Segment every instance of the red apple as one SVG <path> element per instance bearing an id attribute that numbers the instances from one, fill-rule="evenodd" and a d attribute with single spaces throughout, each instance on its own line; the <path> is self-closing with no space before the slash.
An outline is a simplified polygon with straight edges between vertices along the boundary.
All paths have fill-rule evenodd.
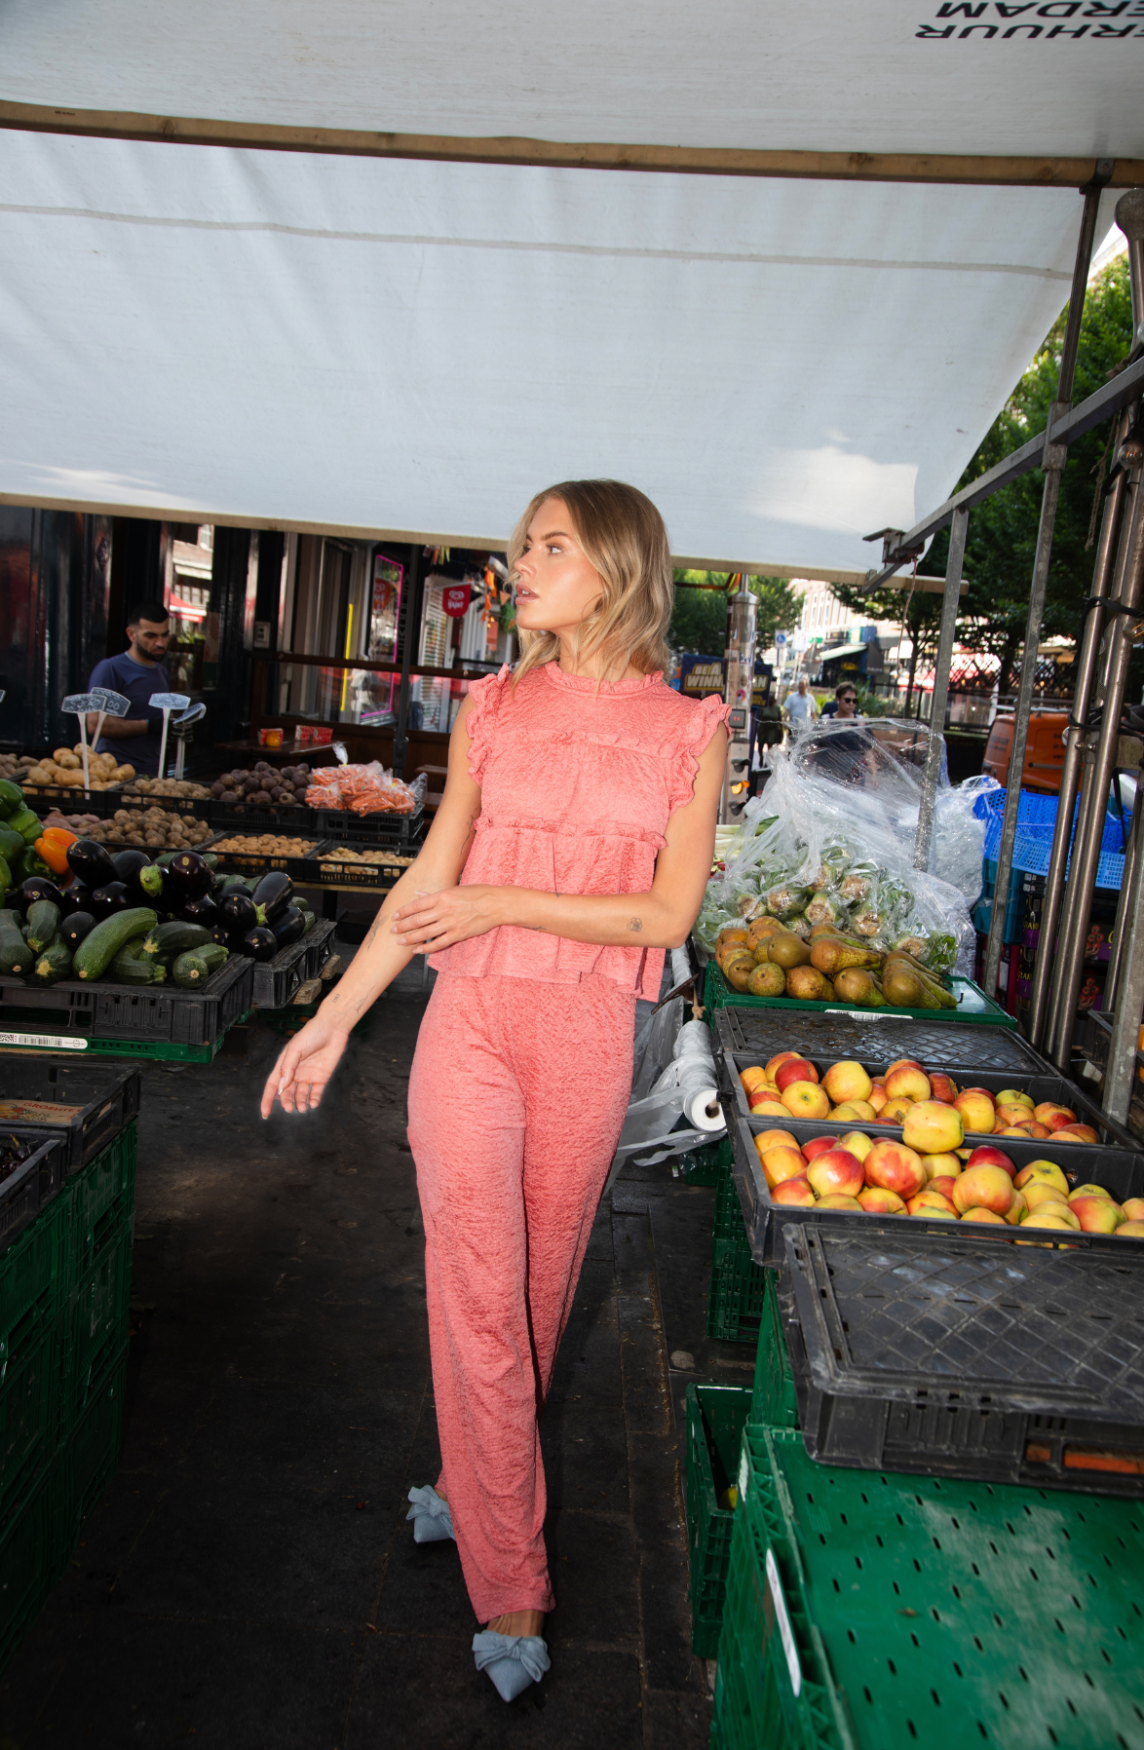
<path id="1" fill-rule="evenodd" d="M 903 1141 L 912 1148 L 923 1154 L 948 1152 L 961 1146 L 964 1138 L 961 1116 L 953 1105 L 932 1100 L 920 1100 L 903 1117 Z"/>
<path id="2" fill-rule="evenodd" d="M 893 1192 L 879 1187 L 868 1187 L 859 1192 L 857 1200 L 865 1212 L 877 1214 L 907 1214 L 906 1206 L 900 1197 Z"/>
<path id="3" fill-rule="evenodd" d="M 958 1092 L 956 1083 L 947 1075 L 939 1073 L 930 1075 L 931 1099 L 940 1103 L 953 1104 Z"/>
<path id="4" fill-rule="evenodd" d="M 800 1056 L 800 1054 L 792 1051 L 784 1051 L 773 1056 L 764 1067 L 767 1079 L 773 1081 L 777 1070 L 781 1065 Z"/>
<path id="5" fill-rule="evenodd" d="M 771 1200 L 775 1205 L 802 1207 L 814 1207 L 816 1200 L 814 1191 L 805 1177 L 795 1177 L 781 1181 L 771 1189 Z"/>
<path id="6" fill-rule="evenodd" d="M 846 1150 L 835 1148 L 819 1155 L 811 1161 L 806 1171 L 806 1177 L 819 1198 L 832 1194 L 839 1194 L 855 1197 L 864 1185 L 863 1163 Z"/>
<path id="7" fill-rule="evenodd" d="M 780 1065 L 775 1074 L 775 1083 L 781 1095 L 789 1085 L 798 1082 L 807 1082 L 818 1084 L 819 1076 L 814 1066 L 804 1059 L 796 1058 Z"/>
<path id="8" fill-rule="evenodd" d="M 1034 1108 L 1033 1116 L 1038 1122 L 1048 1125 L 1051 1131 L 1077 1121 L 1077 1114 L 1070 1109 L 1055 1102 L 1042 1102 Z"/>
<path id="9" fill-rule="evenodd" d="M 882 1077 L 883 1081 L 889 1075 L 899 1068 L 906 1067 L 922 1071 L 924 1066 L 917 1060 L 909 1059 L 899 1059 L 893 1061 L 887 1068 Z"/>
<path id="10" fill-rule="evenodd" d="M 808 1162 L 820 1154 L 839 1147 L 839 1138 L 833 1135 L 814 1137 L 801 1145 L 802 1151 Z"/>
<path id="11" fill-rule="evenodd" d="M 980 1145 L 972 1150 L 966 1163 L 967 1168 L 979 1166 L 996 1166 L 1006 1172 L 1011 1180 L 1015 1177 L 1018 1169 L 1011 1157 L 993 1145 Z"/>
<path id="12" fill-rule="evenodd" d="M 1099 1143 L 1099 1136 L 1097 1130 L 1093 1127 L 1079 1122 L 1063 1127 L 1055 1132 L 1056 1141 L 1091 1145 Z"/>
<path id="13" fill-rule="evenodd" d="M 998 1214 L 994 1210 L 981 1206 L 974 1206 L 965 1210 L 962 1215 L 963 1221 L 1005 1225 L 1007 1218 Z"/>
<path id="14" fill-rule="evenodd" d="M 751 1115 L 758 1118 L 789 1116 L 786 1108 L 777 1097 L 773 1096 L 762 1098 L 755 1097 L 751 1099 L 750 1104 Z"/>
<path id="15" fill-rule="evenodd" d="M 829 1098 L 824 1089 L 816 1083 L 804 1080 L 790 1082 L 784 1089 L 781 1098 L 783 1106 L 791 1117 L 806 1120 L 821 1120 L 828 1116 L 830 1109 Z"/>
<path id="16" fill-rule="evenodd" d="M 905 1095 L 888 1100 L 877 1115 L 877 1121 L 882 1124 L 901 1124 L 914 1102 Z"/>
<path id="17" fill-rule="evenodd" d="M 749 1066 L 740 1072 L 739 1080 L 747 1093 L 757 1086 L 773 1085 L 765 1069 L 760 1066 Z"/>
<path id="18" fill-rule="evenodd" d="M 899 1142 L 886 1140 L 876 1142 L 867 1155 L 864 1164 L 867 1185 L 893 1191 L 905 1200 L 917 1194 L 926 1184 L 926 1172 L 920 1157 L 914 1150 Z"/>
<path id="19" fill-rule="evenodd" d="M 874 1109 L 875 1113 L 879 1113 L 888 1101 L 889 1097 L 883 1083 L 879 1081 L 872 1082 L 870 1093 L 867 1097 L 867 1102 Z"/>
<path id="20" fill-rule="evenodd" d="M 843 1060 L 832 1064 L 822 1079 L 823 1084 L 835 1105 L 857 1100 L 867 1101 L 872 1085 L 871 1078 L 861 1064 L 852 1060 Z"/>
<path id="21" fill-rule="evenodd" d="M 976 1088 L 965 1088 L 955 1097 L 954 1106 L 960 1114 L 965 1132 L 991 1134 L 995 1127 L 995 1108 L 992 1096 L 987 1089 Z"/>
<path id="22" fill-rule="evenodd" d="M 817 1207 L 821 1209 L 828 1209 L 843 1210 L 862 1213 L 862 1206 L 855 1198 L 842 1193 L 831 1193 L 819 1200 Z M 1144 1232 L 1144 1222 L 1140 1226 Z"/>
<path id="23" fill-rule="evenodd" d="M 931 1179 L 925 1189 L 935 1191 L 944 1196 L 952 1202 L 952 1192 L 957 1176 L 939 1175 Z"/>
<path id="24" fill-rule="evenodd" d="M 1003 1217 L 1011 1207 L 1013 1200 L 1013 1185 L 1011 1175 L 1001 1167 L 994 1165 L 969 1166 L 955 1183 L 952 1200 L 959 1213 L 975 1208 L 982 1208 L 994 1211 L 999 1217 Z"/>
<path id="25" fill-rule="evenodd" d="M 915 1102 L 929 1100 L 931 1091 L 929 1079 L 919 1067 L 903 1065 L 887 1073 L 884 1080 L 886 1091 L 891 1101 L 905 1097 Z"/>
<path id="26" fill-rule="evenodd" d="M 907 1204 L 908 1213 L 912 1216 L 932 1210 L 948 1213 L 956 1216 L 957 1212 L 951 1199 L 933 1189 L 932 1184 L 911 1198 Z"/>
<path id="27" fill-rule="evenodd" d="M 1123 1218 L 1119 1207 L 1109 1199 L 1095 1196 L 1070 1198 L 1069 1204 L 1080 1221 L 1081 1230 L 1085 1232 L 1111 1234 L 1121 1225 Z"/>
<path id="28" fill-rule="evenodd" d="M 762 1157 L 762 1166 L 767 1186 L 772 1189 L 784 1180 L 792 1178 L 806 1176 L 807 1164 L 800 1149 L 781 1146 L 769 1149 Z"/>
<path id="29" fill-rule="evenodd" d="M 1122 1208 L 1127 1221 L 1133 1222 L 1144 1220 L 1144 1198 L 1138 1197 L 1133 1197 L 1124 1201 Z"/>

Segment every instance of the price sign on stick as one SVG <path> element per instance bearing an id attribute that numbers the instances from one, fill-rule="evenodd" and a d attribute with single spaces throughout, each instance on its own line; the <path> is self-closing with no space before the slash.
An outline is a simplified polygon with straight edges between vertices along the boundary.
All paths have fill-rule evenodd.
<path id="1" fill-rule="evenodd" d="M 101 735 L 104 722 L 107 717 L 124 718 L 130 709 L 130 701 L 123 695 L 108 689 L 96 688 L 92 690 L 92 697 L 99 697 L 102 701 L 92 743 L 93 747 L 97 747 Z"/>
<path id="2" fill-rule="evenodd" d="M 180 728 L 188 728 L 206 715 L 206 705 L 201 701 L 192 705 L 177 718 L 174 726 L 177 733 Z M 175 777 L 177 781 L 183 780 L 185 759 L 186 739 L 179 735 L 175 767 Z"/>
<path id="3" fill-rule="evenodd" d="M 165 757 L 170 715 L 173 710 L 183 711 L 190 705 L 191 701 L 188 695 L 172 692 L 151 694 L 149 705 L 151 709 L 161 709 L 163 713 L 163 723 L 158 771 L 160 779 L 165 776 Z"/>
<path id="4" fill-rule="evenodd" d="M 86 719 L 88 713 L 100 711 L 104 708 L 105 690 L 99 689 L 92 692 L 70 695 L 63 699 L 61 709 L 66 713 L 74 713 L 78 715 L 81 739 L 83 777 L 85 790 L 89 788 L 89 770 Z"/>

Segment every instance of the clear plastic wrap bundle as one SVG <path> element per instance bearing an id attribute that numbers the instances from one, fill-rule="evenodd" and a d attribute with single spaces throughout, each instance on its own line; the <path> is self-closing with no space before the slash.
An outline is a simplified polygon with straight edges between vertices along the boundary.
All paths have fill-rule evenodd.
<path id="1" fill-rule="evenodd" d="M 772 750 L 767 760 L 773 774 L 762 795 L 747 805 L 741 850 L 709 884 L 697 926 L 698 937 L 709 949 L 724 926 L 763 916 L 778 918 L 787 930 L 806 938 L 817 925 L 839 930 L 881 952 L 903 950 L 941 974 L 967 963 L 972 934 L 968 908 L 980 892 L 984 823 L 974 817 L 973 806 L 990 780 L 950 787 L 943 752 L 928 872 L 912 867 L 928 733 L 925 725 L 881 718 L 869 722 L 839 724 L 831 719 L 810 726 L 787 748 Z"/>

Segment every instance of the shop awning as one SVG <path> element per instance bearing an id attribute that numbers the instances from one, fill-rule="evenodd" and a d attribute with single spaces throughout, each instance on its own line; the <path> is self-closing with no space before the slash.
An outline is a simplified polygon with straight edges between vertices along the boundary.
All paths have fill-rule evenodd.
<path id="1" fill-rule="evenodd" d="M 1127 27 L 1115 5 L 943 6 L 916 18 L 887 3 L 732 4 L 715 14 L 681 3 L 559 9 L 513 0 L 497 8 L 332 3 L 305 11 L 283 0 L 237 8 L 195 0 L 171 13 L 133 0 L 11 0 L 0 27 L 0 320 L 0 495 L 6 500 L 500 545 L 535 487 L 567 475 L 613 473 L 642 485 L 663 507 L 678 556 L 826 575 L 860 572 L 879 555 L 860 536 L 885 524 L 904 528 L 948 491 L 1066 299 L 1081 205 L 1073 187 L 1099 153 L 1144 157 L 1137 42 L 1107 32 Z M 148 135 L 264 140 L 294 149 L 155 143 Z M 852 174 L 949 177 L 939 182 L 844 181 Z M 117 138 L 63 137 L 39 128 L 100 128 Z M 625 161 L 641 169 L 585 170 L 569 163 Z"/>
<path id="2" fill-rule="evenodd" d="M 823 663 L 841 658 L 861 655 L 869 647 L 864 643 L 858 643 L 846 644 L 826 649 L 816 653 L 818 660 Z"/>

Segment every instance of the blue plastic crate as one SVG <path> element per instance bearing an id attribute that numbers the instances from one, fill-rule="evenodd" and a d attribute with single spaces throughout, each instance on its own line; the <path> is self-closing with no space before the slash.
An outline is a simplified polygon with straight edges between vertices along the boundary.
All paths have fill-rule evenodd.
<path id="1" fill-rule="evenodd" d="M 1047 876 L 1060 797 L 1021 791 L 1017 830 L 1014 843 L 1013 868 L 1019 872 Z M 1098 887 L 1119 891 L 1124 873 L 1124 837 L 1121 819 L 1110 810 L 1106 815 L 1096 881 Z M 987 823 L 982 856 L 986 864 L 996 862 L 1000 842 L 1006 791 L 1000 789 L 981 796 L 975 806 L 975 814 Z M 1072 828 L 1075 834 L 1076 809 Z"/>

